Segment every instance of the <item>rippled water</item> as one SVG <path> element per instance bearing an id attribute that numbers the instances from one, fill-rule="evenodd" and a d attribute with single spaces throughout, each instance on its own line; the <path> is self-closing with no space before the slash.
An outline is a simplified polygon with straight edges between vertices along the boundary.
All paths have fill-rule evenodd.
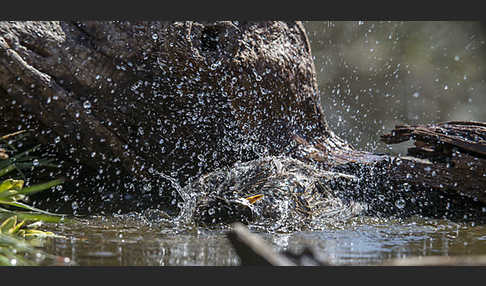
<path id="1" fill-rule="evenodd" d="M 225 236 L 229 228 L 211 229 L 196 228 L 177 231 L 160 225 L 151 225 L 135 216 L 118 216 L 116 217 L 93 217 L 76 220 L 71 224 L 47 225 L 49 230 L 62 234 L 68 238 L 50 238 L 44 241 L 42 249 L 52 254 L 68 257 L 78 265 L 99 266 L 103 265 L 118 266 L 133 266 L 137 265 L 154 266 L 185 265 L 238 265 L 239 260 Z M 447 255 L 475 255 L 486 254 L 486 227 L 467 224 L 458 224 L 443 220 L 432 220 L 416 217 L 405 220 L 380 219 L 361 217 L 349 220 L 340 224 L 329 225 L 321 231 L 313 232 L 273 233 L 255 231 L 278 250 L 300 251 L 304 246 L 309 246 L 315 250 L 319 258 L 336 265 L 350 264 L 355 265 L 370 265 L 383 263 L 389 259 L 416 256 Z"/>

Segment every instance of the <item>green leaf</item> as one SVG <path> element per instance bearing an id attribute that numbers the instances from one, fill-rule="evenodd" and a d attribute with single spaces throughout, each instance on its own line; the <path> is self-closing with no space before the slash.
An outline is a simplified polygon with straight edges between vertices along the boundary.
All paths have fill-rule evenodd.
<path id="1" fill-rule="evenodd" d="M 65 236 L 57 235 L 53 233 L 48 231 L 44 231 L 32 229 L 27 229 L 29 230 L 25 230 L 25 234 L 23 235 L 25 238 L 42 237 L 42 238 L 46 237 L 65 238 L 66 238 Z"/>
<path id="2" fill-rule="evenodd" d="M 28 163 L 28 165 L 27 166 L 23 165 L 23 168 L 27 167 L 31 167 L 33 165 L 32 162 L 34 158 L 27 156 L 32 152 L 33 152 L 38 148 L 41 146 L 39 145 L 36 146 L 14 156 L 14 157 L 7 160 L 2 160 L 0 163 L 0 177 L 13 170 L 16 169 L 25 180 L 25 176 L 21 170 L 20 166 L 18 166 L 18 164 L 23 163 Z"/>
<path id="3" fill-rule="evenodd" d="M 10 233 L 10 230 L 15 227 L 15 226 L 17 223 L 17 217 L 15 216 L 11 216 L 3 222 L 0 226 L 0 233 Z"/>
<path id="4" fill-rule="evenodd" d="M 23 180 L 19 180 L 7 179 L 8 180 L 4 180 L 0 185 L 0 193 L 1 193 L 8 190 L 18 190 L 22 189 L 24 182 Z"/>
<path id="5" fill-rule="evenodd" d="M 20 221 L 22 222 L 16 224 L 13 228 L 9 229 L 8 233 L 11 234 L 16 234 L 24 224 L 25 222 L 25 220 Z"/>
<path id="6" fill-rule="evenodd" d="M 4 200 L 13 201 L 15 196 L 18 195 L 18 191 L 12 190 L 7 190 L 0 193 L 0 200 Z"/>
<path id="7" fill-rule="evenodd" d="M 19 194 L 28 195 L 29 195 L 45 190 L 60 184 L 64 183 L 64 179 L 56 179 L 45 183 L 37 184 L 32 186 L 26 187 L 18 191 Z"/>
<path id="8" fill-rule="evenodd" d="M 37 145 L 35 146 L 34 147 L 23 152 L 18 154 L 13 157 L 14 158 L 17 160 L 19 160 L 23 158 L 24 157 L 29 156 L 27 155 L 33 152 L 41 146 L 42 145 Z"/>
<path id="9" fill-rule="evenodd" d="M 20 202 L 10 201 L 0 200 L 0 204 L 3 204 L 13 206 L 24 209 L 36 212 L 40 212 L 38 213 L 54 216 L 59 216 L 61 215 L 51 213 L 25 204 Z"/>
<path id="10" fill-rule="evenodd" d="M 59 223 L 61 222 L 66 223 L 71 222 L 71 220 L 67 218 L 66 218 L 62 215 L 53 215 L 43 214 L 28 212 L 14 212 L 18 217 L 20 219 L 28 221 L 41 221 L 46 222 Z"/>
<path id="11" fill-rule="evenodd" d="M 0 177 L 1 177 L 10 172 L 16 169 L 15 165 L 13 164 L 8 165 L 7 167 L 0 169 Z"/>

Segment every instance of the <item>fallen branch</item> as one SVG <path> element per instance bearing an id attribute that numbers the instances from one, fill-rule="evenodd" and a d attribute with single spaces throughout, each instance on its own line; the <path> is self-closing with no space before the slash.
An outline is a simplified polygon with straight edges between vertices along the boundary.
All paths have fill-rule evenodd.
<path id="1" fill-rule="evenodd" d="M 240 259 L 240 264 L 243 266 L 271 266 L 322 266 L 327 264 L 315 258 L 314 254 L 311 249 L 305 248 L 300 254 L 296 254 L 289 252 L 278 253 L 274 251 L 272 247 L 268 244 L 259 236 L 250 232 L 243 224 L 239 223 L 232 224 L 232 229 L 227 236 Z"/>

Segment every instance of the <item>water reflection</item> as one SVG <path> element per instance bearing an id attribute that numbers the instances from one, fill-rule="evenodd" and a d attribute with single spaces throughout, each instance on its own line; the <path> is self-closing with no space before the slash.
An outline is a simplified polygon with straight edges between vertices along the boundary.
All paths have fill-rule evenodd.
<path id="1" fill-rule="evenodd" d="M 279 251 L 287 250 L 298 252 L 308 245 L 317 252 L 318 257 L 335 265 L 349 264 L 358 265 L 380 264 L 389 259 L 416 256 L 445 255 L 475 255 L 486 254 L 486 227 L 458 224 L 443 220 L 431 220 L 415 217 L 403 221 L 366 218 L 357 218 L 318 232 L 274 233 L 258 233 Z M 105 218 L 95 218 L 69 225 L 51 225 L 52 231 L 64 233 L 69 238 L 55 238 L 46 240 L 42 248 L 49 253 L 69 257 L 79 265 L 99 266 L 103 265 L 122 266 L 143 266 L 225 265 L 227 266 L 238 265 L 239 260 L 225 236 L 228 228 L 216 230 L 201 229 L 187 230 L 178 233 L 174 230 L 150 226 L 141 221 L 132 221 L 121 225 L 121 219 Z"/>

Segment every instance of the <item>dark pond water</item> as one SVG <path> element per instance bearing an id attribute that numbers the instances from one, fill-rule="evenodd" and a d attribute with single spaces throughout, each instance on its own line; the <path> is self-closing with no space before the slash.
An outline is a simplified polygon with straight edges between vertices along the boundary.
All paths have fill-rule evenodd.
<path id="1" fill-rule="evenodd" d="M 225 266 L 238 265 L 239 260 L 225 236 L 229 228 L 213 230 L 198 228 L 180 231 L 162 226 L 150 225 L 134 217 L 121 216 L 117 217 L 95 217 L 77 220 L 70 224 L 48 225 L 48 229 L 63 234 L 67 238 L 50 238 L 45 240 L 41 248 L 52 254 L 68 257 L 77 265 L 102 266 L 149 266 L 214 265 Z M 380 264 L 390 259 L 417 256 L 445 255 L 445 256 L 486 254 L 486 227 L 467 224 L 459 224 L 444 220 L 430 220 L 416 217 L 405 220 L 396 220 L 359 217 L 339 224 L 329 225 L 323 231 L 284 233 L 272 233 L 255 231 L 277 250 L 288 250 L 298 252 L 306 245 L 314 249 L 320 258 L 334 265 L 371 265 Z"/>

